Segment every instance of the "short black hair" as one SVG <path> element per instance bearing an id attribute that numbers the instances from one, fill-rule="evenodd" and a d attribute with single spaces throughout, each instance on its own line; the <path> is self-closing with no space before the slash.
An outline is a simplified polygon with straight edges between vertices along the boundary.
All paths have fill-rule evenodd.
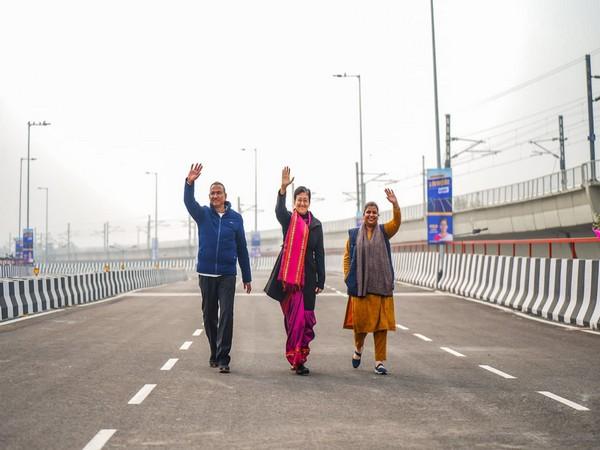
<path id="1" fill-rule="evenodd" d="M 304 186 L 300 186 L 294 190 L 293 198 L 295 202 L 297 196 L 302 193 L 306 193 L 308 195 L 309 203 L 311 200 L 311 190 Z"/>
<path id="2" fill-rule="evenodd" d="M 379 208 L 376 202 L 372 201 L 370 201 L 366 203 L 363 209 L 363 214 L 365 213 L 368 207 L 374 207 L 378 210 L 376 211 L 379 212 Z"/>
<path id="3" fill-rule="evenodd" d="M 442 222 L 446 222 L 447 226 L 448 224 L 448 219 L 444 217 L 442 217 L 439 222 L 440 225 Z"/>
<path id="4" fill-rule="evenodd" d="M 212 189 L 213 186 L 217 185 L 222 187 L 224 193 L 226 194 L 226 190 L 224 184 L 218 181 L 216 181 L 211 184 L 209 189 Z"/>

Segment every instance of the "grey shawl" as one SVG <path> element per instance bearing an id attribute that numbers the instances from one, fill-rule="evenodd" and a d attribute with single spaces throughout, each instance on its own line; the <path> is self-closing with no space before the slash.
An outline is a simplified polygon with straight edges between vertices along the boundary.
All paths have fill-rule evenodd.
<path id="1" fill-rule="evenodd" d="M 379 225 L 374 228 L 371 239 L 368 239 L 366 226 L 364 222 L 358 232 L 356 245 L 357 269 L 357 284 L 359 297 L 366 296 L 367 293 L 385 296 L 389 296 L 393 295 L 393 278 L 392 271 L 385 241 L 385 236 Z"/>

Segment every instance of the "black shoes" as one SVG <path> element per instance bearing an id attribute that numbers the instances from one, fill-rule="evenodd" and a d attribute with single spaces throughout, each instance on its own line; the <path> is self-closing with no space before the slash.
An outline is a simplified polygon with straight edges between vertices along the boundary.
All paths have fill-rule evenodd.
<path id="1" fill-rule="evenodd" d="M 295 371 L 297 375 L 304 376 L 309 375 L 310 371 L 308 368 L 303 365 L 299 365 L 295 370 Z"/>
<path id="2" fill-rule="evenodd" d="M 362 353 L 360 353 L 356 351 L 354 351 L 354 354 L 352 360 L 352 364 L 353 368 L 357 368 L 360 366 Z"/>
<path id="3" fill-rule="evenodd" d="M 230 367 L 228 366 L 223 366 L 219 367 L 219 373 L 223 374 L 227 374 L 230 373 Z"/>
<path id="4" fill-rule="evenodd" d="M 382 363 L 380 363 L 375 367 L 374 372 L 379 375 L 387 375 L 388 373 L 387 369 L 386 369 Z"/>
<path id="5" fill-rule="evenodd" d="M 218 363 L 216 361 L 212 360 L 209 361 L 209 365 L 211 368 L 215 368 L 218 367 Z"/>

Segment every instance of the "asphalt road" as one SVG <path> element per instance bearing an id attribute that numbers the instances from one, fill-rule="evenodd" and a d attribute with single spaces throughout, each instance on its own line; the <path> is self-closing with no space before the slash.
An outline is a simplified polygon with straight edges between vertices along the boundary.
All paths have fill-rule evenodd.
<path id="1" fill-rule="evenodd" d="M 81 449 L 85 447 L 114 449 L 267 448 L 600 448 L 600 335 L 531 320 L 493 307 L 413 287 L 397 286 L 396 321 L 402 327 L 388 336 L 388 377 L 373 374 L 372 336 L 368 337 L 360 369 L 351 368 L 352 333 L 341 328 L 346 303 L 341 276 L 330 274 L 324 294 L 317 299 L 316 337 L 309 360 L 311 375 L 303 378 L 291 372 L 283 354 L 285 337 L 279 305 L 261 294 L 267 274 L 255 274 L 254 293 L 236 297 L 234 341 L 230 374 L 224 375 L 208 366 L 208 348 L 203 329 L 197 280 L 140 291 L 111 301 L 66 310 L 0 326 L 0 449 Z"/>

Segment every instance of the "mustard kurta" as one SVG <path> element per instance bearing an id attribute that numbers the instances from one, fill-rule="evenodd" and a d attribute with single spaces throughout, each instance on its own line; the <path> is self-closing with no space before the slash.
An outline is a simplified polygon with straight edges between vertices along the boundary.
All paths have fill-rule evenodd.
<path id="1" fill-rule="evenodd" d="M 344 328 L 352 329 L 358 333 L 365 333 L 383 330 L 395 331 L 396 329 L 393 296 L 384 296 L 373 294 L 368 294 L 364 297 L 349 296 L 344 323 Z M 389 239 L 397 233 L 401 223 L 401 216 L 399 208 L 393 207 L 393 218 L 384 225 L 384 232 Z M 344 258 L 344 276 L 347 277 L 350 270 L 350 256 L 349 252 L 350 244 L 349 239 L 346 243 Z M 367 239 L 371 239 L 372 233 L 368 231 Z"/>

